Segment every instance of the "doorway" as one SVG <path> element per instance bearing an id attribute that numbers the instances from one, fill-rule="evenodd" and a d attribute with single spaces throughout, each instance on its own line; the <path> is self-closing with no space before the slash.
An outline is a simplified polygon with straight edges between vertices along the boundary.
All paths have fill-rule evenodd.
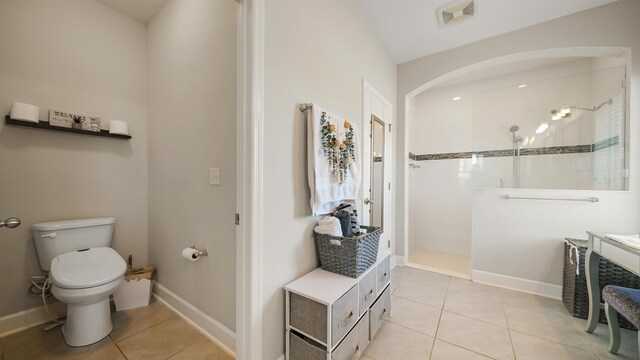
<path id="1" fill-rule="evenodd" d="M 364 126 L 362 138 L 363 142 L 363 199 L 361 204 L 362 224 L 382 228 L 379 246 L 379 253 L 393 249 L 395 243 L 392 235 L 394 231 L 394 222 L 390 213 L 393 201 L 392 182 L 392 162 L 391 157 L 393 144 L 391 134 L 393 120 L 391 103 L 383 96 L 367 81 L 363 79 L 363 122 Z"/>

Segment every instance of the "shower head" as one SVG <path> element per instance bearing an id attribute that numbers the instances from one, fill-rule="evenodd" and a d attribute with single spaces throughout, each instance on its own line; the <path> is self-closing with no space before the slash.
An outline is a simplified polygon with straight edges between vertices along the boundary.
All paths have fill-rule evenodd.
<path id="1" fill-rule="evenodd" d="M 513 125 L 509 128 L 509 132 L 513 133 L 512 134 L 512 139 L 513 143 L 518 143 L 522 142 L 522 138 L 520 136 L 516 136 L 516 132 L 520 129 L 518 125 Z"/>

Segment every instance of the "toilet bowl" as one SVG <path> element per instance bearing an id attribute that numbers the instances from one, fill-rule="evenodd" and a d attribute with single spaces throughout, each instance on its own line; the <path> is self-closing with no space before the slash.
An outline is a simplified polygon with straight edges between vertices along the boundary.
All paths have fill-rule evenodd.
<path id="1" fill-rule="evenodd" d="M 113 327 L 110 314 L 109 297 L 123 283 L 126 264 L 122 257 L 110 247 L 116 218 L 110 217 L 97 218 L 56 221 L 33 224 L 31 227 L 40 265 L 43 271 L 48 271 L 53 295 L 67 305 L 67 319 L 62 329 L 65 341 L 68 345 L 77 347 L 89 345 L 99 341 L 108 335 Z"/>
<path id="2" fill-rule="evenodd" d="M 52 260 L 50 274 L 52 285 L 52 294 L 61 301 L 67 304 L 67 319 L 62 329 L 66 343 L 71 346 L 85 346 L 99 341 L 108 335 L 113 328 L 110 315 L 109 296 L 115 292 L 119 285 L 123 282 L 126 269 L 126 264 L 120 255 L 111 248 L 102 247 L 70 252 L 58 256 Z"/>

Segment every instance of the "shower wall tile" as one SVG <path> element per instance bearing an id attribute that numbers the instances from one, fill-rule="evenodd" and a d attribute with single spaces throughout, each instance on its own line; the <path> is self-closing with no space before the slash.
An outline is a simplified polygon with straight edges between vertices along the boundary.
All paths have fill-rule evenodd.
<path id="1" fill-rule="evenodd" d="M 558 146 L 549 147 L 533 148 L 525 148 L 520 151 L 521 156 L 534 155 L 562 154 L 591 152 L 593 145 L 590 144 L 586 145 L 580 145 Z"/>
<path id="2" fill-rule="evenodd" d="M 495 150 L 481 151 L 475 152 L 476 156 L 481 157 L 498 157 L 513 156 L 516 152 L 512 149 L 505 149 L 501 150 Z"/>
<path id="3" fill-rule="evenodd" d="M 412 150 L 415 154 L 446 153 L 472 150 L 472 97 L 470 93 L 461 93 L 459 87 L 452 87 L 433 92 L 423 93 L 416 98 L 415 107 L 411 108 L 414 112 L 416 121 L 412 122 L 409 129 L 409 140 Z M 458 96 L 462 98 L 457 101 L 452 101 L 451 99 Z"/>
<path id="4" fill-rule="evenodd" d="M 608 148 L 619 144 L 618 136 L 601 141 L 595 144 L 559 146 L 530 148 L 520 148 L 520 156 L 545 155 L 587 153 Z M 463 152 L 445 153 L 427 154 L 423 154 L 417 155 L 409 152 L 409 158 L 416 161 L 440 160 L 463 159 L 469 159 L 474 157 L 474 155 L 478 158 L 507 157 L 511 157 L 515 155 L 515 149 L 503 149 L 499 150 L 494 150 Z"/>
<path id="5" fill-rule="evenodd" d="M 471 152 L 461 152 L 459 153 L 449 153 L 431 154 L 419 155 L 415 155 L 415 160 L 419 161 L 432 160 L 443 160 L 460 159 L 471 158 L 473 153 Z"/>
<path id="6" fill-rule="evenodd" d="M 411 194 L 417 194 L 427 192 L 434 196 L 452 188 L 510 188 L 515 187 L 513 179 L 513 156 L 489 156 L 472 159 L 443 159 L 439 161 L 420 161 L 421 168 L 411 172 L 410 188 L 420 190 Z M 522 156 L 521 161 L 521 187 L 543 189 L 553 188 L 564 189 L 587 189 L 593 185 L 592 175 L 593 171 L 594 152 L 576 152 L 572 153 L 552 153 L 533 156 Z M 428 198 L 414 201 L 424 201 L 432 204 L 434 199 Z M 427 174 L 438 174 L 438 176 L 427 176 Z M 430 189 L 437 189 L 433 195 Z"/>
<path id="7" fill-rule="evenodd" d="M 472 167 L 470 159 L 457 159 L 445 161 L 429 161 L 421 163 L 421 168 L 411 172 L 409 183 L 411 197 L 409 213 L 410 219 L 410 226 L 409 233 L 411 246 L 426 250 L 466 256 L 470 256 L 471 222 L 471 180 L 470 176 Z"/>
<path id="8" fill-rule="evenodd" d="M 594 143 L 596 144 L 593 144 L 593 151 L 596 151 L 605 149 L 614 146 L 619 145 L 620 141 L 619 140 L 619 136 L 615 136 L 610 138 Z"/>

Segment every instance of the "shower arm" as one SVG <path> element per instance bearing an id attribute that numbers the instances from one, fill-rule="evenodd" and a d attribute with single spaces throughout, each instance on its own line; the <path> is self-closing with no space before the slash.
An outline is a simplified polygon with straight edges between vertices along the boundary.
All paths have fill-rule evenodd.
<path id="1" fill-rule="evenodd" d="M 570 106 L 569 108 L 595 112 L 605 105 L 605 104 L 612 105 L 612 99 L 610 98 L 599 105 L 594 107 L 590 109 L 588 108 L 584 108 L 576 106 Z"/>

